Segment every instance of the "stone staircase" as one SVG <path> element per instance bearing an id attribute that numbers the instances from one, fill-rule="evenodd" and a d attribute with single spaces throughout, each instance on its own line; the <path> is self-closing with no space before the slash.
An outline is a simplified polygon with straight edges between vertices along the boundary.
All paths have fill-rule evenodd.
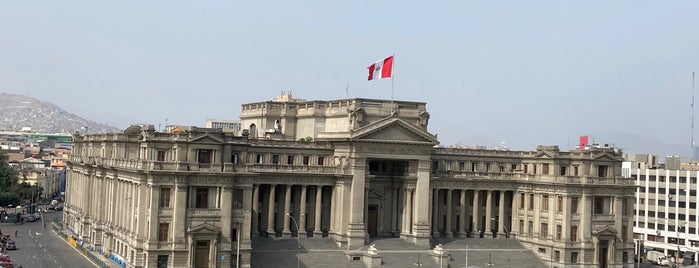
<path id="1" fill-rule="evenodd" d="M 535 254 L 526 249 L 515 239 L 469 238 L 465 239 L 451 238 L 433 238 L 433 246 L 429 248 L 414 245 L 397 238 L 386 238 L 372 239 L 368 245 L 356 250 L 349 250 L 339 249 L 331 239 L 325 238 L 286 238 L 282 239 L 268 238 L 253 238 L 252 243 L 253 249 L 252 256 L 252 267 L 306 267 L 310 268 L 319 267 L 358 268 L 366 267 L 360 256 L 364 255 L 369 249 L 369 245 L 374 245 L 381 259 L 382 267 L 439 267 L 440 263 L 439 254 L 434 251 L 434 246 L 441 245 L 444 250 L 444 256 L 441 260 L 443 268 L 483 267 L 488 268 L 487 263 L 493 263 L 492 267 L 546 267 Z"/>

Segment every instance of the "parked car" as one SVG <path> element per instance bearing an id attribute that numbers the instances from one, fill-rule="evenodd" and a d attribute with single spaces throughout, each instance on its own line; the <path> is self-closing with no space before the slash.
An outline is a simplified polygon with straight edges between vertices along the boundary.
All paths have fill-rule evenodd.
<path id="1" fill-rule="evenodd" d="M 0 268 L 14 268 L 14 265 L 12 263 L 8 262 L 0 262 Z"/>
<path id="2" fill-rule="evenodd" d="M 56 205 L 54 209 L 56 210 L 54 211 L 62 211 L 64 207 L 63 208 L 63 204 L 59 204 L 57 205 Z"/>
<path id="3" fill-rule="evenodd" d="M 30 214 L 31 215 L 26 215 L 25 218 L 27 222 L 34 222 L 38 219 L 37 218 Z"/>
<path id="4" fill-rule="evenodd" d="M 4 254 L 0 254 L 0 262 L 11 262 L 10 257 L 8 255 Z"/>
<path id="5" fill-rule="evenodd" d="M 51 204 L 47 206 L 47 209 L 50 210 L 54 210 L 55 209 L 55 205 Z"/>
<path id="6" fill-rule="evenodd" d="M 6 243 L 6 249 L 9 250 L 15 250 L 17 249 L 15 241 L 14 241 L 11 240 Z"/>
<path id="7" fill-rule="evenodd" d="M 39 220 L 41 219 L 41 214 L 39 213 L 34 213 L 30 214 L 36 219 Z"/>

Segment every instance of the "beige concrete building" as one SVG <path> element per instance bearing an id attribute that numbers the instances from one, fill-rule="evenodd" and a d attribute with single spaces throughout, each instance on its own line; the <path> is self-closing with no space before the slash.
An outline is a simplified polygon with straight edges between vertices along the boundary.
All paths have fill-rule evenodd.
<path id="1" fill-rule="evenodd" d="M 99 250 L 123 259 L 129 267 L 234 267 L 238 257 L 242 268 L 250 265 L 252 239 L 305 237 L 332 240 L 340 249 L 357 249 L 373 237 L 400 237 L 408 243 L 430 248 L 433 236 L 475 239 L 479 237 L 515 238 L 538 255 L 540 259 L 557 267 L 619 267 L 633 262 L 632 207 L 636 187 L 632 180 L 621 176 L 621 151 L 609 148 L 594 148 L 564 152 L 556 146 L 540 146 L 534 151 L 512 151 L 448 148 L 438 147 L 438 139 L 427 131 L 429 116 L 425 103 L 367 99 L 347 99 L 328 101 L 307 101 L 285 94 L 272 101 L 244 104 L 240 118 L 244 135 L 238 136 L 216 129 L 192 128 L 174 133 L 159 133 L 151 126 L 131 126 L 122 134 L 97 134 L 74 137 L 75 146 L 69 162 L 64 220 L 79 236 Z"/>

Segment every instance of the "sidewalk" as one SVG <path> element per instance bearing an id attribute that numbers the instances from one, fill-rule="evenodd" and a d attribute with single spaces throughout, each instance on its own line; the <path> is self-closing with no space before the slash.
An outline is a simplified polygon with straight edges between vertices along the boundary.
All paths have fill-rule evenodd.
<path id="1" fill-rule="evenodd" d="M 54 221 L 52 224 L 53 230 L 56 234 L 63 238 L 63 240 L 77 251 L 81 253 L 86 258 L 96 265 L 96 267 L 103 268 L 120 268 L 127 267 L 119 264 L 113 260 L 105 256 L 99 252 L 90 249 L 89 245 L 85 244 L 82 246 L 78 245 L 71 235 L 73 233 L 62 224 L 62 223 Z"/>

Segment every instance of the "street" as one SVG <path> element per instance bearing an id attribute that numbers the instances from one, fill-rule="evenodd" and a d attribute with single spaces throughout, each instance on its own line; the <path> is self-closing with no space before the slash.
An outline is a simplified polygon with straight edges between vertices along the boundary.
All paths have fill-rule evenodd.
<path id="1" fill-rule="evenodd" d="M 46 226 L 46 230 L 42 230 L 42 223 L 40 219 L 35 222 L 28 222 L 24 224 L 11 224 L 7 223 L 0 225 L 0 229 L 2 233 L 12 235 L 12 240 L 16 242 L 17 250 L 8 250 L 6 254 L 9 255 L 15 267 L 21 265 L 25 268 L 34 267 L 51 267 L 80 268 L 95 267 L 95 265 L 88 260 L 80 253 L 72 247 L 63 239 L 53 232 L 52 227 L 52 222 L 54 218 L 61 218 L 61 212 L 49 210 L 49 212 L 44 214 L 44 222 Z M 17 237 L 13 236 L 16 229 Z"/>

